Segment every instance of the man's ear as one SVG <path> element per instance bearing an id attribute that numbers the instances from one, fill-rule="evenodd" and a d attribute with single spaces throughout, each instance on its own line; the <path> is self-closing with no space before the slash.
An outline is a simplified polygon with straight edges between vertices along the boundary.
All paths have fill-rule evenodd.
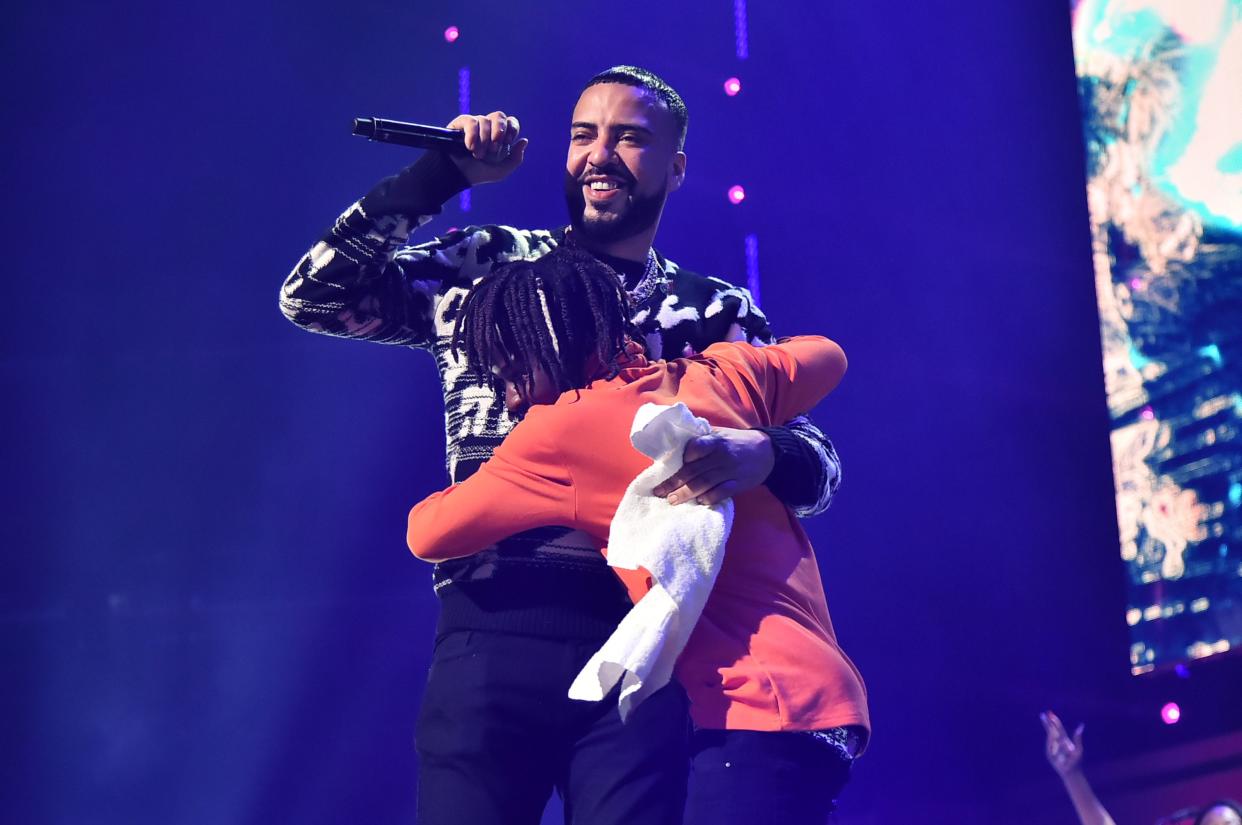
<path id="1" fill-rule="evenodd" d="M 687 157 L 684 152 L 679 151 L 674 154 L 671 163 L 671 171 L 668 192 L 676 191 L 684 182 L 686 170 Z"/>

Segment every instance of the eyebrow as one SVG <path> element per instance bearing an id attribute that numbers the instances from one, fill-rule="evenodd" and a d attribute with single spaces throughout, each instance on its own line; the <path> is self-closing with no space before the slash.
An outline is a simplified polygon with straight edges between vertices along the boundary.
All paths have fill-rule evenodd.
<path id="1" fill-rule="evenodd" d="M 653 130 L 643 125 L 635 123 L 620 123 L 612 126 L 611 131 L 615 133 L 618 132 L 631 131 L 640 132 L 649 135 L 654 135 Z M 571 123 L 571 130 L 576 129 L 587 129 L 593 131 L 598 131 L 598 126 L 592 122 L 579 122 Z"/>

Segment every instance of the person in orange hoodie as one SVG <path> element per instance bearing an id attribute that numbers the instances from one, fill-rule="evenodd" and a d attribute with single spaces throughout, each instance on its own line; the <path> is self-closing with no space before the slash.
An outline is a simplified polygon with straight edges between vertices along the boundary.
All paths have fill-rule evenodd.
<path id="1" fill-rule="evenodd" d="M 568 526 L 597 537 L 603 550 L 614 514 L 629 483 L 651 463 L 629 443 L 630 429 L 639 408 L 646 403 L 669 405 L 680 402 L 715 427 L 764 427 L 806 412 L 837 386 L 847 368 L 844 352 L 832 340 L 813 336 L 791 338 L 760 349 L 743 342 L 714 344 L 695 357 L 649 362 L 632 333 L 627 296 L 616 274 L 587 254 L 568 246 L 535 261 L 509 264 L 476 284 L 461 308 L 454 343 L 474 371 L 502 383 L 506 406 L 523 419 L 475 475 L 418 503 L 408 515 L 407 543 L 416 557 L 433 562 L 470 555 L 516 532 L 544 525 Z M 824 823 L 869 736 L 870 726 L 862 677 L 837 643 L 812 547 L 793 513 L 765 488 L 757 487 L 735 497 L 735 518 L 715 585 L 676 665 L 675 676 L 687 692 L 695 733 L 685 821 L 690 825 L 757 822 Z M 635 600 L 651 586 L 644 571 L 616 571 Z"/>

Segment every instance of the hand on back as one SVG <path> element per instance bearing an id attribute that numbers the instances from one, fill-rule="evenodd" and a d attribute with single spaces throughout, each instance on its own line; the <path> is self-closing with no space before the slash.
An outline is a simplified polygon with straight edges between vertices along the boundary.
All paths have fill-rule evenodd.
<path id="1" fill-rule="evenodd" d="M 720 427 L 713 429 L 711 434 L 694 438 L 687 443 L 683 453 L 683 468 L 654 489 L 654 495 L 666 497 L 673 505 L 693 501 L 701 504 L 712 505 L 758 486 L 766 480 L 775 463 L 775 455 L 769 437 L 761 431 Z"/>

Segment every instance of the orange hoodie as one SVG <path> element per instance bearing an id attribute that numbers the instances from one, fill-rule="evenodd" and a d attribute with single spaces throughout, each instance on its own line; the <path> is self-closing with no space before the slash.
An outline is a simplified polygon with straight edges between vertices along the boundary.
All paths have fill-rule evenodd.
<path id="1" fill-rule="evenodd" d="M 810 409 L 839 383 L 847 367 L 843 351 L 829 339 L 807 336 L 760 348 L 744 343 L 716 343 L 696 357 L 651 363 L 640 357 L 613 379 L 593 381 L 586 389 L 566 391 L 553 404 L 534 407 L 474 476 L 420 502 L 409 514 L 407 541 L 417 557 L 434 562 L 469 555 L 517 532 L 544 526 L 566 526 L 597 536 L 603 549 L 612 519 L 627 486 L 651 461 L 631 446 L 628 435 L 636 412 L 644 403 L 673 404 L 679 401 L 714 426 L 748 428 L 776 425 Z M 675 671 L 691 699 L 691 716 L 699 727 L 764 731 L 815 730 L 847 725 L 869 726 L 864 685 L 856 669 L 837 645 L 812 547 L 795 516 L 762 485 L 735 497 L 735 519 L 718 579 Z M 641 598 L 650 585 L 643 571 L 617 571 L 634 599 Z"/>

